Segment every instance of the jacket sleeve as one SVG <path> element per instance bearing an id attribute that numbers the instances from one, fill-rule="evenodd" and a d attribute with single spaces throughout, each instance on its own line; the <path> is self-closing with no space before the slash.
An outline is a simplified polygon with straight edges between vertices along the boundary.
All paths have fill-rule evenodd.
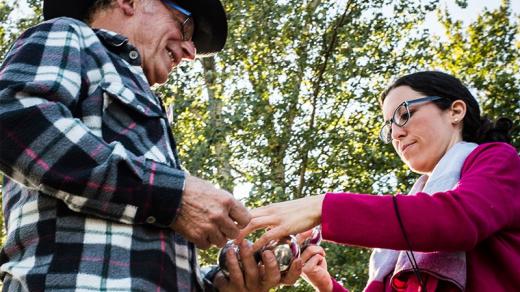
<path id="1" fill-rule="evenodd" d="M 420 193 L 413 195 L 397 195 L 397 201 L 403 224 L 414 249 L 420 251 L 464 251 L 473 249 L 478 243 L 499 232 L 511 228 L 520 228 L 520 159 L 515 149 L 504 143 L 490 143 L 479 146 L 465 161 L 458 186 L 452 190 L 431 195 Z M 322 226 L 324 238 L 346 244 L 402 250 L 408 248 L 396 217 L 391 195 L 380 196 L 346 193 L 339 194 L 327 194 L 323 204 Z"/>
<path id="2" fill-rule="evenodd" d="M 344 287 L 333 278 L 331 278 L 333 286 L 332 288 L 332 292 L 349 292 L 349 290 Z"/>
<path id="3" fill-rule="evenodd" d="M 118 142 L 107 143 L 73 115 L 74 108 L 87 86 L 85 82 L 86 69 L 81 66 L 89 40 L 82 35 L 87 28 L 65 18 L 43 23 L 26 31 L 16 42 L 0 68 L 0 169 L 6 176 L 28 188 L 63 201 L 69 208 L 75 211 L 128 224 L 153 224 L 159 226 L 168 226 L 174 219 L 181 200 L 185 172 L 133 154 Z"/>

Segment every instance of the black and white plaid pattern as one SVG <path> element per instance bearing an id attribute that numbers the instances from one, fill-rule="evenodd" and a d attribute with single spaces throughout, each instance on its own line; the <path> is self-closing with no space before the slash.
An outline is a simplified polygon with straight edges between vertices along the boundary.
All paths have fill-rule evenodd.
<path id="1" fill-rule="evenodd" d="M 32 291 L 72 290 L 77 291 L 191 291 L 201 289 L 194 246 L 168 228 L 175 217 L 180 204 L 185 174 L 180 168 L 175 145 L 161 102 L 150 89 L 140 65 L 141 61 L 136 49 L 122 36 L 103 30 L 95 31 L 82 22 L 68 18 L 58 18 L 40 24 L 24 32 L 14 45 L 0 68 L 0 167 L 5 176 L 3 184 L 3 205 L 7 230 L 7 240 L 1 252 L 0 267 L 6 289 L 17 287 Z"/>

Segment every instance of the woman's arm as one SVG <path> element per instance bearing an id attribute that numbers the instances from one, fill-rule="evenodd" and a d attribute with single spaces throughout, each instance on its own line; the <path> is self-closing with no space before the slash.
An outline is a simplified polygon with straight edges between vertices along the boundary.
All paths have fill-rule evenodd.
<path id="1" fill-rule="evenodd" d="M 520 159 L 514 148 L 504 143 L 489 143 L 480 146 L 468 157 L 464 165 L 460 182 L 454 190 L 436 193 L 432 195 L 421 193 L 414 195 L 397 195 L 397 201 L 403 223 L 414 249 L 421 251 L 452 250 L 469 250 L 486 237 L 504 228 L 520 226 Z M 309 229 L 321 222 L 325 239 L 346 244 L 395 249 L 404 249 L 408 248 L 397 220 L 391 196 L 379 196 L 362 194 L 343 193 L 314 196 L 292 201 L 283 202 L 252 210 L 253 218 L 250 223 L 240 234 L 239 239 L 243 238 L 252 231 L 262 228 L 270 228 L 254 245 L 255 250 L 272 240 Z"/>
<path id="2" fill-rule="evenodd" d="M 421 193 L 414 195 L 398 195 L 397 200 L 403 224 L 414 249 L 420 251 L 453 251 L 470 250 L 479 242 L 502 229 L 520 226 L 520 160 L 514 148 L 504 143 L 489 143 L 478 147 L 467 159 L 463 168 L 461 179 L 457 187 L 450 191 L 436 193 L 432 195 Z M 323 203 L 322 226 L 324 239 L 354 245 L 395 249 L 406 249 L 407 246 L 397 220 L 391 196 L 378 196 L 345 193 L 341 194 L 327 194 Z"/>

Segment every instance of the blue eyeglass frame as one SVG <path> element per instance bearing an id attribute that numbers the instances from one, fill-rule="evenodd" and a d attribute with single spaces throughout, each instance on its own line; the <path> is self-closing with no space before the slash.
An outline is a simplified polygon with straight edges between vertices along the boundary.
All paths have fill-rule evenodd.
<path id="1" fill-rule="evenodd" d="M 410 119 L 409 106 L 413 104 L 425 102 L 435 101 L 437 100 L 444 99 L 444 97 L 436 96 L 427 96 L 421 98 L 405 101 L 397 106 L 393 113 L 392 118 L 384 123 L 380 131 L 379 137 L 383 142 L 387 144 L 391 142 L 391 132 L 392 134 L 391 125 L 392 123 L 399 127 L 404 127 Z M 404 105 L 408 115 L 408 117 L 405 122 L 401 124 L 395 123 L 395 116 L 400 107 Z M 385 128 L 389 128 L 389 129 L 386 134 L 385 133 Z"/>
<path id="2" fill-rule="evenodd" d="M 188 38 L 193 38 L 193 31 L 189 32 L 186 29 L 186 27 L 187 23 L 191 21 L 191 22 L 193 26 L 193 21 L 192 14 L 191 12 L 185 9 L 180 6 L 169 0 L 162 0 L 162 2 L 168 6 L 168 7 L 178 11 L 185 16 L 186 16 L 186 18 L 181 24 L 182 36 L 184 41 L 188 41 L 189 39 Z M 186 34 L 191 34 L 189 35 L 191 36 L 187 37 Z"/>
<path id="3" fill-rule="evenodd" d="M 174 9 L 180 12 L 184 15 L 188 17 L 191 17 L 192 15 L 192 13 L 176 4 L 168 0 L 163 0 L 164 3 L 173 9 Z"/>

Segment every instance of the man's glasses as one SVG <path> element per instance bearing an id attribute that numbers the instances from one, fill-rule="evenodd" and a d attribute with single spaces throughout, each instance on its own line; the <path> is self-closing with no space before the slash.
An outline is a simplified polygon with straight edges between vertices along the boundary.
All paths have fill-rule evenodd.
<path id="1" fill-rule="evenodd" d="M 187 41 L 192 39 L 194 30 L 194 22 L 192 17 L 192 13 L 176 4 L 174 2 L 167 0 L 163 0 L 163 4 L 164 3 L 169 7 L 173 9 L 178 11 L 185 16 L 186 16 L 186 18 L 181 24 L 181 30 L 183 38 L 183 41 Z"/>
<path id="2" fill-rule="evenodd" d="M 380 131 L 379 138 L 385 143 L 390 143 L 392 140 L 392 123 L 399 127 L 403 127 L 409 120 L 411 116 L 410 110 L 409 109 L 410 105 L 420 103 L 433 101 L 443 99 L 443 97 L 435 96 L 427 96 L 422 98 L 411 100 L 406 101 L 400 104 L 395 110 L 391 119 L 385 122 Z"/>

